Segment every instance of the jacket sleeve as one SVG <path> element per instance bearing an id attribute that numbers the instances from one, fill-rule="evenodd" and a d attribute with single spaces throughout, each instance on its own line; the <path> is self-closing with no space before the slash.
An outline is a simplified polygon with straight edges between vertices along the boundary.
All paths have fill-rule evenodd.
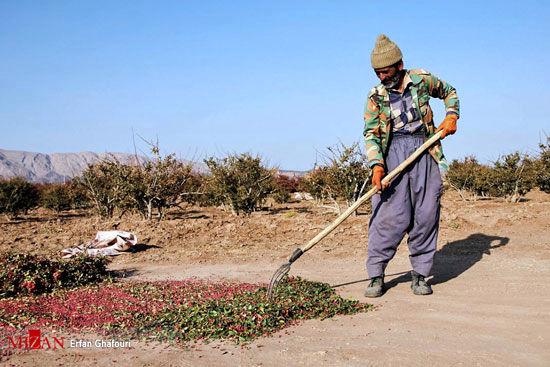
<path id="1" fill-rule="evenodd" d="M 443 99 L 445 104 L 446 114 L 453 113 L 459 116 L 459 100 L 455 88 L 449 84 L 430 73 L 426 71 L 426 73 L 422 75 L 423 79 L 427 83 L 430 96 L 441 99 Z"/>
<path id="2" fill-rule="evenodd" d="M 364 122 L 365 122 L 363 134 L 365 138 L 367 156 L 368 160 L 368 164 L 371 168 L 375 165 L 380 165 L 384 168 L 384 163 L 381 145 L 380 132 L 380 108 L 375 99 L 376 93 L 374 89 L 369 93 L 365 107 L 364 118 Z"/>

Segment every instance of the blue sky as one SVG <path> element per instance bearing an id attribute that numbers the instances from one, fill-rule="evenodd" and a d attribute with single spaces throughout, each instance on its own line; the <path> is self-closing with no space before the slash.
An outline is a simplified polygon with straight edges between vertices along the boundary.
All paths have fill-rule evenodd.
<path id="1" fill-rule="evenodd" d="M 362 141 L 364 98 L 378 81 L 370 66 L 370 54 L 377 35 L 384 32 L 401 47 L 406 68 L 424 68 L 452 84 L 458 91 L 462 112 L 457 134 L 443 141 L 448 159 L 474 154 L 483 162 L 493 161 L 499 156 L 516 150 L 536 154 L 538 141 L 550 132 L 550 120 L 545 106 L 550 105 L 549 78 L 547 69 L 550 9 L 548 2 L 395 1 L 391 2 L 340 1 L 0 1 L 0 148 L 48 153 L 58 152 L 104 151 L 133 152 L 132 131 L 148 139 L 159 139 L 161 152 L 196 159 L 236 152 L 258 153 L 273 165 L 286 169 L 308 170 L 329 145 Z M 431 99 L 437 125 L 445 116 L 442 101 Z M 146 144 L 139 143 L 139 148 L 146 151 Z"/>

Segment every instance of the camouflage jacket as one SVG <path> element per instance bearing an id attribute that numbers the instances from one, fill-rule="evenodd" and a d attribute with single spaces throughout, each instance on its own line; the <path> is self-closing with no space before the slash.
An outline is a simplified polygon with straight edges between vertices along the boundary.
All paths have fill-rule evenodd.
<path id="1" fill-rule="evenodd" d="M 413 103 L 420 115 L 425 127 L 425 141 L 434 135 L 435 128 L 433 120 L 433 113 L 429 105 L 430 96 L 444 100 L 446 112 L 459 115 L 459 101 L 455 89 L 449 84 L 439 79 L 431 73 L 421 69 L 407 70 L 404 82 L 406 86 L 410 82 L 409 88 L 413 99 Z M 390 103 L 389 94 L 383 85 L 379 84 L 371 90 L 368 96 L 364 116 L 365 125 L 363 133 L 365 138 L 368 161 L 370 167 L 378 164 L 385 167 L 384 160 L 387 150 L 391 132 Z M 443 154 L 440 141 L 428 150 L 442 169 L 448 170 L 448 164 Z"/>

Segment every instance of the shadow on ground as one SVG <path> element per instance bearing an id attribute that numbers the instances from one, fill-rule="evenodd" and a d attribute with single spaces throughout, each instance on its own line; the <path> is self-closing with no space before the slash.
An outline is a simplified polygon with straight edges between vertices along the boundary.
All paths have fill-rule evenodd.
<path id="1" fill-rule="evenodd" d="M 34 223 L 32 222 L 41 223 L 48 222 L 51 220 L 46 218 L 32 217 L 25 217 L 27 218 L 18 217 L 16 218 L 12 218 L 5 221 L 0 222 L 0 224 L 15 225 L 17 225 L 23 223 Z"/>
<path id="2" fill-rule="evenodd" d="M 114 278 L 121 279 L 128 279 L 136 276 L 142 273 L 138 269 L 134 268 L 130 268 L 128 269 L 122 269 L 110 271 Z"/>
<path id="3" fill-rule="evenodd" d="M 443 247 L 437 251 L 434 257 L 434 264 L 431 272 L 433 276 L 429 281 L 429 284 L 434 285 L 446 282 L 458 277 L 472 267 L 483 258 L 483 255 L 491 255 L 491 250 L 500 247 L 507 245 L 509 242 L 509 237 L 491 236 L 480 233 L 475 233 L 466 238 L 448 243 Z M 389 289 L 403 282 L 408 282 L 412 281 L 410 272 L 386 283 L 386 288 Z"/>
<path id="4" fill-rule="evenodd" d="M 197 210 L 180 210 L 182 211 L 178 211 L 170 212 L 168 215 L 171 220 L 176 220 L 195 219 L 208 219 L 211 217 Z"/>
<path id="5" fill-rule="evenodd" d="M 483 255 L 491 255 L 491 250 L 507 245 L 509 242 L 509 237 L 491 236 L 480 233 L 476 233 L 471 235 L 467 238 L 447 243 L 444 247 L 437 251 L 434 257 L 434 264 L 431 272 L 433 276 L 429 282 L 432 285 L 443 283 L 458 277 L 472 267 L 482 259 Z M 411 276 L 409 271 L 395 274 L 386 274 L 386 289 L 389 289 L 401 283 L 411 281 Z M 368 278 L 341 284 L 334 285 L 333 288 L 362 282 L 366 282 L 371 279 Z M 401 276 L 390 280 L 388 278 L 397 275 Z"/>
<path id="6" fill-rule="evenodd" d="M 155 248 L 161 248 L 163 247 L 152 244 L 138 243 L 132 247 L 132 252 L 136 253 L 139 252 L 147 251 L 148 249 Z"/>

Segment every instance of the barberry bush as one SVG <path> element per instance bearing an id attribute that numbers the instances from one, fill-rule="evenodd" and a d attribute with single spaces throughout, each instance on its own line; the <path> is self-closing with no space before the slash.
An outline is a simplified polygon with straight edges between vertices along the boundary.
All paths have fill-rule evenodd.
<path id="1" fill-rule="evenodd" d="M 471 198 L 475 201 L 479 196 L 483 197 L 487 196 L 491 188 L 491 168 L 488 166 L 480 164 L 474 156 L 468 156 L 461 160 L 453 160 L 445 177 L 446 181 L 452 189 L 454 189 L 461 197 L 464 200 Z"/>
<path id="2" fill-rule="evenodd" d="M 492 196 L 499 197 L 503 197 L 507 200 L 513 202 L 517 202 L 528 192 L 535 186 L 537 173 L 535 167 L 534 161 L 527 155 L 516 152 L 500 157 L 494 164 L 494 166 L 490 173 L 489 178 L 491 185 L 489 192 Z"/>
<path id="3" fill-rule="evenodd" d="M 94 210 L 100 217 L 107 218 L 113 217 L 116 208 L 121 208 L 127 197 L 127 191 L 128 180 L 132 172 L 131 166 L 120 163 L 113 155 L 96 163 L 89 165 L 76 180 L 85 190 L 90 201 L 93 205 Z"/>
<path id="4" fill-rule="evenodd" d="M 158 147 L 154 146 L 152 150 L 154 157 L 146 162 L 130 167 L 130 173 L 125 185 L 126 201 L 126 206 L 139 212 L 143 218 L 151 220 L 153 217 L 153 210 L 156 209 L 157 219 L 160 221 L 163 217 L 167 209 L 176 206 L 181 202 L 193 198 L 184 194 L 187 194 L 195 189 L 191 164 L 178 161 L 173 154 L 162 157 L 159 152 Z"/>
<path id="5" fill-rule="evenodd" d="M 492 165 L 480 164 L 474 156 L 468 156 L 461 160 L 453 160 L 445 178 L 450 187 L 457 191 L 463 200 L 480 197 L 502 197 L 511 202 L 517 202 L 530 190 L 538 186 L 541 190 L 545 190 L 545 181 L 550 192 L 549 176 L 550 164 L 550 146 L 541 145 L 541 156 L 532 156 L 516 152 L 499 157 Z"/>
<path id="6" fill-rule="evenodd" d="M 0 180 L 0 213 L 3 213 L 11 219 L 15 218 L 22 212 L 26 214 L 28 210 L 39 205 L 40 193 L 37 187 L 33 184 L 20 177 L 15 177 L 5 180 Z"/>
<path id="7" fill-rule="evenodd" d="M 349 146 L 341 143 L 327 148 L 328 152 L 324 157 L 324 162 L 320 165 L 315 167 L 311 172 L 307 174 L 303 181 L 303 185 L 308 192 L 319 202 L 326 201 L 330 201 L 335 212 L 340 213 L 342 210 L 337 200 L 343 200 L 349 208 L 368 188 L 370 171 L 367 158 L 360 148 L 360 144 L 356 142 Z"/>
<path id="8" fill-rule="evenodd" d="M 301 177 L 290 177 L 286 175 L 282 174 L 278 174 L 277 176 L 276 174 L 275 182 L 276 186 L 280 187 L 289 192 L 289 193 L 293 193 L 301 190 L 301 181 L 302 181 Z"/>
<path id="9" fill-rule="evenodd" d="M 211 174 L 207 187 L 210 192 L 206 194 L 211 198 L 212 202 L 218 202 L 230 207 L 232 212 L 237 215 L 241 213 L 248 215 L 257 209 L 274 189 L 274 175 L 277 169 L 270 169 L 264 164 L 259 156 L 253 156 L 247 152 L 240 154 L 231 154 L 226 157 L 217 159 L 212 157 L 205 160 Z"/>
<path id="10" fill-rule="evenodd" d="M 71 183 L 64 183 L 62 184 L 49 184 L 44 186 L 41 191 L 41 206 L 54 211 L 58 213 L 64 210 L 72 209 L 73 205 L 71 195 Z"/>
<path id="11" fill-rule="evenodd" d="M 99 162 L 89 165 L 75 181 L 80 184 L 75 185 L 84 189 L 97 214 L 102 217 L 112 217 L 116 210 L 121 217 L 127 212 L 135 212 L 140 214 L 143 219 L 151 220 L 155 214 L 159 221 L 163 219 L 167 210 L 186 202 L 191 203 L 196 202 L 200 187 L 199 176 L 192 174 L 192 164 L 176 159 L 175 154 L 161 155 L 158 143 L 147 142 L 151 147 L 152 157 L 142 157 L 136 156 L 126 164 L 119 161 L 112 155 Z"/>
<path id="12" fill-rule="evenodd" d="M 536 181 L 536 185 L 543 191 L 550 194 L 550 137 L 547 136 L 546 143 L 539 143 L 540 155 L 536 163 L 537 176 Z"/>
<path id="13" fill-rule="evenodd" d="M 278 203 L 281 204 L 289 201 L 291 197 L 291 193 L 297 192 L 299 190 L 301 183 L 301 179 L 298 177 L 290 177 L 286 175 L 278 174 L 274 180 L 274 188 L 272 194 L 273 199 Z"/>
<path id="14" fill-rule="evenodd" d="M 312 195 L 312 196 L 317 202 L 321 202 L 326 199 L 331 197 L 328 191 L 328 175 L 326 167 L 320 167 L 316 165 L 313 169 L 307 173 L 302 182 L 302 186 L 305 191 Z"/>

